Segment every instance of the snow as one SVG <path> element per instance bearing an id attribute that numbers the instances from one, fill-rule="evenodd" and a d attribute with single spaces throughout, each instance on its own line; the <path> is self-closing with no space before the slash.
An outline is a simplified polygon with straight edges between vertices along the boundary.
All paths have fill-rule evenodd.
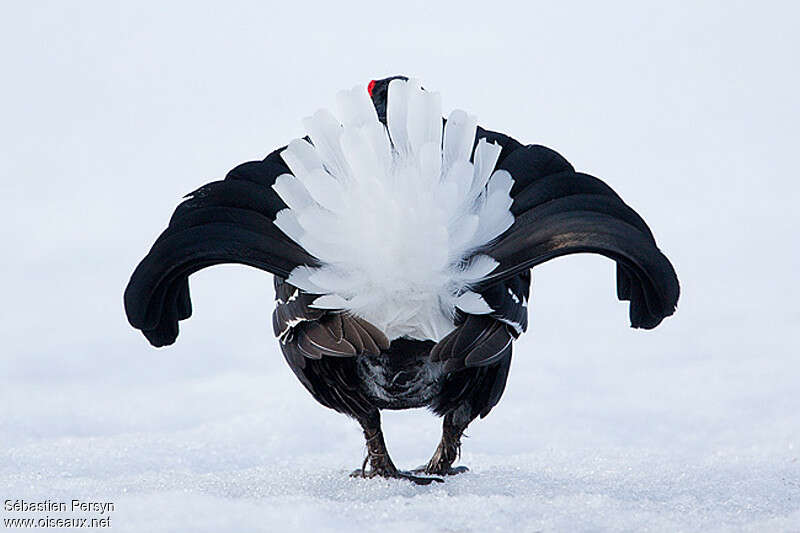
<path id="1" fill-rule="evenodd" d="M 705 384 L 710 368 L 688 373 L 683 365 L 665 362 L 666 355 L 655 359 L 664 365 L 656 381 L 652 363 L 618 362 L 592 373 L 577 362 L 525 364 L 518 359 L 506 397 L 489 418 L 472 426 L 462 460 L 472 471 L 438 486 L 419 487 L 399 481 L 349 479 L 347 474 L 360 463 L 364 448 L 356 425 L 315 405 L 283 369 L 261 373 L 228 372 L 191 379 L 171 378 L 148 386 L 127 382 L 13 387 L 2 395 L 12 415 L 2 432 L 13 439 L 2 457 L 2 481 L 7 497 L 66 500 L 76 497 L 114 501 L 113 525 L 124 531 L 226 530 L 291 531 L 389 530 L 394 531 L 641 530 L 794 529 L 800 516 L 797 452 L 797 415 L 789 411 L 793 379 L 747 392 L 761 401 L 745 402 L 736 389 L 751 379 L 736 369 L 716 386 Z M 407 467 L 423 463 L 436 444 L 436 426 L 425 412 L 386 415 L 388 441 L 396 461 Z M 713 390 L 718 407 L 695 408 Z M 774 396 L 785 405 L 761 409 Z"/>
<path id="2" fill-rule="evenodd" d="M 0 493 L 3 499 L 113 501 L 112 528 L 121 531 L 751 531 L 800 530 L 800 360 L 797 347 L 800 311 L 796 152 L 798 74 L 787 67 L 798 44 L 790 6 L 679 3 L 655 12 L 634 3 L 541 6 L 476 13 L 427 5 L 424 20 L 413 9 L 370 24 L 371 11 L 325 4 L 316 13 L 287 3 L 243 11 L 202 5 L 99 4 L 19 6 L 2 18 L 0 57 L 9 74 L 2 89 L 3 257 L 0 374 Z M 529 332 L 516 346 L 506 395 L 489 417 L 470 426 L 461 461 L 471 472 L 421 488 L 401 481 L 350 479 L 347 474 L 361 464 L 365 450 L 357 424 L 314 403 L 285 365 L 271 331 L 272 280 L 251 268 L 221 265 L 190 279 L 195 312 L 173 347 L 155 350 L 125 322 L 121 297 L 128 276 L 166 223 L 180 196 L 303 133 L 300 118 L 319 107 L 330 106 L 337 90 L 396 72 L 412 74 L 443 94 L 445 111 L 459 106 L 479 115 L 480 124 L 558 149 L 579 168 L 603 178 L 646 219 L 681 278 L 683 293 L 676 315 L 650 333 L 627 328 L 627 307 L 614 299 L 613 263 L 599 257 L 566 257 L 535 269 Z M 439 421 L 422 410 L 383 414 L 388 445 L 396 464 L 407 469 L 426 462 L 439 439 Z M 0 511 L 1 518 L 43 515 Z"/>

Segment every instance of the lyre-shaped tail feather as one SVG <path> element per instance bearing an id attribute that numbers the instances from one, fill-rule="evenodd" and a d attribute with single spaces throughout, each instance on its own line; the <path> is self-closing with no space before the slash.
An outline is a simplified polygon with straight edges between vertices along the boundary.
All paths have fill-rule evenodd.
<path id="1" fill-rule="evenodd" d="M 124 300 L 126 312 L 131 325 L 143 332 L 152 345 L 159 346 L 173 344 L 178 334 L 178 322 L 191 316 L 188 276 L 202 268 L 223 263 L 238 263 L 252 266 L 286 278 L 299 264 L 314 265 L 316 260 L 281 232 L 272 222 L 277 212 L 286 206 L 270 187 L 276 177 L 287 170 L 276 151 L 263 161 L 246 163 L 233 169 L 224 180 L 210 183 L 193 192 L 175 211 L 166 230 L 161 234 L 147 255 L 136 268 L 125 291 Z"/>
<path id="2" fill-rule="evenodd" d="M 656 327 L 664 318 L 674 313 L 680 293 L 679 284 L 674 268 L 657 246 L 650 229 L 636 212 L 624 203 L 610 187 L 595 177 L 577 172 L 558 154 L 542 146 L 533 145 L 517 148 L 500 163 L 499 168 L 508 170 L 516 180 L 511 193 L 514 200 L 511 210 L 515 216 L 514 224 L 503 236 L 483 251 L 501 264 L 478 284 L 477 291 L 553 258 L 574 253 L 587 252 L 605 255 L 617 262 L 617 297 L 630 302 L 630 320 L 633 327 L 649 329 Z"/>

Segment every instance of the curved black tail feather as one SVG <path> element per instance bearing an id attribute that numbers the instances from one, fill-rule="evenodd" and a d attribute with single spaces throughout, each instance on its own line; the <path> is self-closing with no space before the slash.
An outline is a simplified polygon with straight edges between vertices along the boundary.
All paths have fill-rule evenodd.
<path id="1" fill-rule="evenodd" d="M 276 151 L 262 161 L 246 163 L 233 169 L 224 180 L 210 183 L 193 192 L 176 209 L 167 228 L 159 237 L 147 255 L 136 268 L 125 291 L 124 300 L 126 312 L 131 325 L 142 331 L 152 345 L 157 346 L 172 344 L 178 335 L 178 322 L 191 316 L 188 276 L 202 268 L 223 263 L 239 263 L 255 267 L 286 278 L 293 268 L 301 264 L 314 265 L 316 260 L 273 225 L 275 213 L 286 206 L 270 187 L 277 176 L 288 171 Z"/>
<path id="2" fill-rule="evenodd" d="M 630 302 L 630 319 L 632 327 L 650 329 L 656 327 L 664 318 L 673 314 L 679 297 L 679 284 L 674 268 L 657 246 L 650 230 L 642 218 L 622 200 L 607 184 L 592 176 L 577 172 L 558 154 L 542 146 L 530 145 L 513 150 L 498 166 L 510 172 L 515 181 L 512 210 L 516 220 L 511 228 L 485 251 L 501 263 L 494 272 L 477 286 L 478 290 L 556 257 L 573 253 L 588 252 L 604 255 L 617 261 L 617 297 Z"/>

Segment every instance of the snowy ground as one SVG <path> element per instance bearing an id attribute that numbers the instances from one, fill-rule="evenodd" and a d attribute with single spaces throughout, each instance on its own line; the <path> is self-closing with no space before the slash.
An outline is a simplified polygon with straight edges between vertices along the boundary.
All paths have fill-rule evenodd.
<path id="1" fill-rule="evenodd" d="M 143 370 L 96 372 L 88 379 L 30 379 L 2 390 L 4 416 L 0 480 L 6 498 L 69 500 L 76 497 L 114 501 L 113 527 L 133 531 L 342 531 L 693 530 L 796 530 L 800 521 L 800 465 L 798 461 L 797 366 L 788 353 L 758 352 L 739 357 L 701 353 L 677 357 L 666 348 L 634 353 L 650 343 L 646 338 L 630 340 L 631 349 L 564 342 L 553 334 L 554 346 L 521 342 L 506 397 L 488 419 L 473 426 L 465 443 L 463 460 L 473 471 L 439 486 L 419 487 L 400 481 L 350 480 L 346 474 L 359 463 L 364 449 L 356 425 L 315 405 L 281 364 L 274 349 L 251 351 L 252 362 L 213 371 L 190 370 L 191 377 L 170 376 L 139 383 Z M 437 425 L 425 412 L 385 416 L 389 445 L 397 462 L 410 468 L 426 460 L 437 439 Z M 143 356 L 142 368 L 159 369 L 158 358 Z M 568 358 L 557 345 L 573 350 Z"/>
<path id="2" fill-rule="evenodd" d="M 667 10 L 647 11 L 637 3 L 475 11 L 425 7 L 421 12 L 382 14 L 333 3 L 318 14 L 286 4 L 245 9 L 190 5 L 161 9 L 103 4 L 41 4 L 2 17 L 0 59 L 11 73 L 2 90 L 3 256 L 0 375 L 0 495 L 3 499 L 112 501 L 115 531 L 155 531 L 800 531 L 800 382 L 798 284 L 797 74 L 790 67 L 798 44 L 790 4 L 679 3 Z M 164 225 L 181 195 L 302 133 L 299 118 L 332 101 L 336 90 L 396 72 L 412 73 L 442 93 L 445 106 L 470 109 L 484 125 L 559 149 L 578 167 L 604 178 L 647 220 L 683 282 L 679 313 L 651 333 L 628 329 L 625 306 L 614 299 L 613 265 L 599 257 L 567 257 L 535 270 L 530 333 L 517 344 L 507 394 L 488 418 L 470 427 L 461 458 L 472 470 L 441 485 L 419 487 L 397 481 L 348 479 L 347 474 L 361 463 L 365 449 L 356 423 L 316 405 L 284 364 L 270 330 L 271 280 L 254 270 L 226 265 L 199 273 L 191 281 L 195 311 L 174 347 L 155 351 L 125 321 L 120 297 L 128 276 Z M 395 462 L 409 468 L 427 461 L 438 439 L 438 421 L 423 411 L 385 414 L 385 430 Z M 2 518 L 47 515 L 0 512 Z"/>

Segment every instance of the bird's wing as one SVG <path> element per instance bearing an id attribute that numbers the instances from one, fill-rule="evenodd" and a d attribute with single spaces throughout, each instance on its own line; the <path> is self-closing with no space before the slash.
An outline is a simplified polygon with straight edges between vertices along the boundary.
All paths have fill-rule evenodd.
<path id="1" fill-rule="evenodd" d="M 378 355 L 383 350 L 388 350 L 390 344 L 388 338 L 372 324 L 356 316 L 337 311 L 312 307 L 313 301 L 320 296 L 309 294 L 291 285 L 284 280 L 276 276 L 275 280 L 276 296 L 276 307 L 273 314 L 273 326 L 275 334 L 283 344 L 294 344 L 299 354 L 308 359 L 320 359 L 324 356 L 343 357 L 350 357 L 358 355 Z"/>
<path id="2" fill-rule="evenodd" d="M 178 334 L 178 322 L 191 316 L 188 276 L 204 267 L 224 263 L 237 263 L 249 265 L 286 278 L 297 265 L 314 265 L 317 261 L 298 245 L 286 237 L 273 223 L 276 212 L 287 207 L 271 187 L 278 175 L 290 172 L 279 156 L 280 148 L 261 161 L 245 163 L 234 168 L 224 180 L 210 183 L 193 192 L 176 209 L 167 228 L 159 237 L 147 255 L 136 268 L 125 291 L 124 301 L 129 323 L 143 332 L 153 346 L 172 345 Z"/>
<path id="3" fill-rule="evenodd" d="M 307 390 L 322 404 L 343 413 L 359 418 L 367 417 L 373 408 L 369 399 L 365 396 L 360 384 L 361 379 L 357 369 L 355 356 L 362 354 L 378 355 L 383 350 L 388 350 L 389 342 L 385 335 L 371 324 L 359 318 L 344 313 L 312 307 L 313 301 L 320 296 L 306 293 L 276 275 L 275 279 L 276 305 L 273 315 L 273 326 L 286 362 Z"/>
<path id="4" fill-rule="evenodd" d="M 508 325 L 487 315 L 466 315 L 464 321 L 455 329 L 437 343 L 431 351 L 430 359 L 434 362 L 444 362 L 445 372 L 453 372 L 464 368 L 486 366 L 496 362 L 509 353 L 508 349 L 515 337 Z"/>
<path id="5" fill-rule="evenodd" d="M 531 278 L 530 270 L 523 270 L 516 275 L 505 278 L 482 289 L 478 292 L 490 309 L 489 316 L 509 326 L 513 336 L 517 337 L 528 329 L 528 306 Z"/>
<path id="6" fill-rule="evenodd" d="M 562 157 L 554 151 L 539 145 L 516 146 L 510 141 L 505 144 L 511 148 L 497 167 L 508 171 L 515 181 L 511 192 L 514 223 L 501 237 L 482 251 L 499 262 L 499 266 L 472 289 L 481 294 L 492 292 L 493 286 L 550 259 L 571 253 L 586 252 L 602 254 L 617 261 L 617 297 L 630 302 L 630 320 L 633 327 L 651 329 L 675 311 L 679 295 L 679 283 L 671 263 L 658 248 L 651 232 L 641 217 L 632 209 L 604 182 L 590 175 L 578 172 Z"/>

